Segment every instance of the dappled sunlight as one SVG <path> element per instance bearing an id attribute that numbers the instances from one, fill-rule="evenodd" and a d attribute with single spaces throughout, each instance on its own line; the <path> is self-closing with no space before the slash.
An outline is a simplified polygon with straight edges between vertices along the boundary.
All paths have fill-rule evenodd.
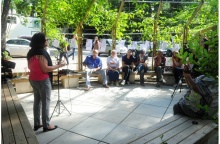
<path id="1" fill-rule="evenodd" d="M 142 114 L 148 116 L 156 117 L 157 118 L 161 118 L 166 110 L 166 108 L 164 107 L 153 106 L 153 105 L 140 104 L 134 111 L 134 113 Z"/>
<path id="2" fill-rule="evenodd" d="M 92 116 L 94 118 L 100 119 L 103 120 L 117 124 L 124 120 L 130 113 L 131 112 L 126 111 L 116 108 L 110 108 L 104 107 L 106 108 L 101 109 L 99 112 Z"/>
<path id="3" fill-rule="evenodd" d="M 143 101 L 143 104 L 153 105 L 156 106 L 165 107 L 166 108 L 169 104 L 171 100 L 164 99 L 155 97 L 151 97 L 147 98 L 147 99 Z"/>
<path id="4" fill-rule="evenodd" d="M 173 105 L 177 103 L 181 97 L 183 97 L 186 91 L 183 87 L 181 94 L 177 91 L 172 100 L 171 96 L 174 89 L 170 86 L 163 86 L 160 88 L 156 88 L 155 85 L 143 87 L 139 86 L 139 84 L 132 84 L 129 86 L 104 88 L 100 84 L 96 83 L 92 87 L 90 91 L 86 91 L 82 88 L 60 89 L 60 99 L 66 108 L 66 109 L 61 105 L 59 114 L 58 107 L 54 112 L 51 120 L 51 124 L 56 124 L 61 128 L 55 132 L 59 133 L 68 133 L 59 137 L 56 134 L 48 133 L 47 135 L 54 138 L 58 137 L 54 142 L 60 143 L 63 139 L 67 139 L 64 141 L 72 141 L 71 135 L 77 139 L 80 143 L 84 141 L 94 143 L 98 142 L 83 137 L 79 137 L 73 133 L 78 133 L 90 137 L 107 142 L 111 143 L 131 136 L 140 134 L 145 129 L 161 121 L 161 119 L 171 118 Z M 28 93 L 24 94 L 20 94 L 19 97 L 22 98 L 22 103 L 29 120 L 33 123 L 33 93 Z M 51 94 L 50 117 L 54 111 L 58 98 L 58 89 L 53 89 Z M 37 136 L 40 142 L 51 141 L 50 137 L 44 140 L 41 132 L 36 132 Z M 67 112 L 70 111 L 71 115 Z M 68 129 L 68 132 L 64 131 Z"/>
<path id="5" fill-rule="evenodd" d="M 114 128 L 117 126 L 116 124 L 108 122 L 93 118 L 89 118 L 87 119 L 75 127 L 70 130 L 73 131 L 90 137 L 101 140 L 102 139 Z"/>
<path id="6" fill-rule="evenodd" d="M 113 143 L 123 139 L 128 138 L 131 136 L 136 136 L 141 134 L 142 130 L 141 130 L 127 126 L 123 125 L 118 125 L 114 130 L 109 133 L 108 137 L 105 137 L 103 140 L 106 142 Z"/>
<path id="7" fill-rule="evenodd" d="M 132 111 L 138 106 L 138 103 L 137 103 L 130 101 L 119 100 L 121 99 L 117 100 L 108 105 L 108 107 L 113 107 L 121 109 L 127 111 L 131 112 Z"/>

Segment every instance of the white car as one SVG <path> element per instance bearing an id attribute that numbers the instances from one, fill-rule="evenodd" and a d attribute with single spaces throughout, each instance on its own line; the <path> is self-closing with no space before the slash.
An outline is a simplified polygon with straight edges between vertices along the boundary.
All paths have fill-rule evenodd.
<path id="1" fill-rule="evenodd" d="M 25 56 L 25 58 L 27 54 L 30 49 L 31 49 L 29 45 L 30 43 L 30 41 L 26 39 L 15 38 L 13 39 L 8 39 L 6 42 L 6 49 L 10 54 L 12 56 Z"/>
<path id="2" fill-rule="evenodd" d="M 10 39 L 6 40 L 6 49 L 10 54 L 13 57 L 26 57 L 28 52 L 31 48 L 29 45 L 31 41 L 29 39 L 19 38 L 12 38 L 14 39 Z M 49 47 L 47 51 L 48 51 L 48 53 L 52 56 L 56 56 L 58 52 L 59 53 L 57 49 L 55 48 L 53 48 Z"/>
<path id="3" fill-rule="evenodd" d="M 128 49 L 127 48 L 123 43 L 126 41 L 123 42 L 123 40 L 121 41 L 116 40 L 116 47 L 117 53 L 118 55 L 122 55 L 126 54 Z M 104 54 L 111 55 L 112 45 L 112 39 L 106 39 L 106 48 L 104 52 L 102 51 L 99 52 L 99 56 L 101 54 Z M 122 45 L 119 43 L 122 42 Z"/>

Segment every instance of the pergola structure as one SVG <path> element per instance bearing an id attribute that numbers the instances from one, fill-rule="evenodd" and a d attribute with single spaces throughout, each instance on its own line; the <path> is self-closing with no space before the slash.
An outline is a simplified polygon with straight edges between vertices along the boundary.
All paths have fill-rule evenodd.
<path id="1" fill-rule="evenodd" d="M 154 18 L 154 26 L 153 43 L 153 56 L 155 56 L 156 55 L 156 51 L 157 35 L 158 22 L 160 15 L 160 10 L 161 12 L 163 2 L 169 3 L 173 3 L 190 4 L 199 4 L 190 18 L 186 23 L 183 28 L 183 41 L 182 43 L 184 47 L 187 43 L 188 27 L 192 21 L 193 19 L 199 11 L 204 3 L 204 0 L 202 0 L 199 2 L 194 2 L 190 1 L 188 2 L 168 0 L 153 0 L 151 1 L 147 0 L 145 1 L 137 1 L 135 2 L 146 3 L 152 3 L 159 2 L 159 7 L 157 11 L 156 18 L 155 20 Z M 78 71 L 82 71 L 82 47 L 83 46 L 79 45 L 78 63 Z M 126 3 L 129 2 L 133 2 L 130 0 L 123 0 L 121 1 Z M 153 57 L 152 58 L 152 69 L 153 67 Z"/>

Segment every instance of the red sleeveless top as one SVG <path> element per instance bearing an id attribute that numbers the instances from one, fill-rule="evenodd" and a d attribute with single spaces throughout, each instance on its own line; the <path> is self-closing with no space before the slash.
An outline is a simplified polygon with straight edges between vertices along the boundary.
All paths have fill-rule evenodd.
<path id="1" fill-rule="evenodd" d="M 41 68 L 39 60 L 37 56 L 33 56 L 33 57 L 29 59 L 28 64 L 29 70 L 30 68 L 29 80 L 33 80 L 38 81 L 44 80 L 48 78 L 49 78 L 49 77 L 48 73 L 44 73 Z"/>

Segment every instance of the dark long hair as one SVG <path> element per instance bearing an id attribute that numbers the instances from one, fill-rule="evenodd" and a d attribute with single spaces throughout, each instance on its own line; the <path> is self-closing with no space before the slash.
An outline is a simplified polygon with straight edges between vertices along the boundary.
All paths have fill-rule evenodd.
<path id="1" fill-rule="evenodd" d="M 30 47 L 33 49 L 44 49 L 46 40 L 46 37 L 44 33 L 38 32 L 40 33 L 35 33 L 31 39 Z"/>

